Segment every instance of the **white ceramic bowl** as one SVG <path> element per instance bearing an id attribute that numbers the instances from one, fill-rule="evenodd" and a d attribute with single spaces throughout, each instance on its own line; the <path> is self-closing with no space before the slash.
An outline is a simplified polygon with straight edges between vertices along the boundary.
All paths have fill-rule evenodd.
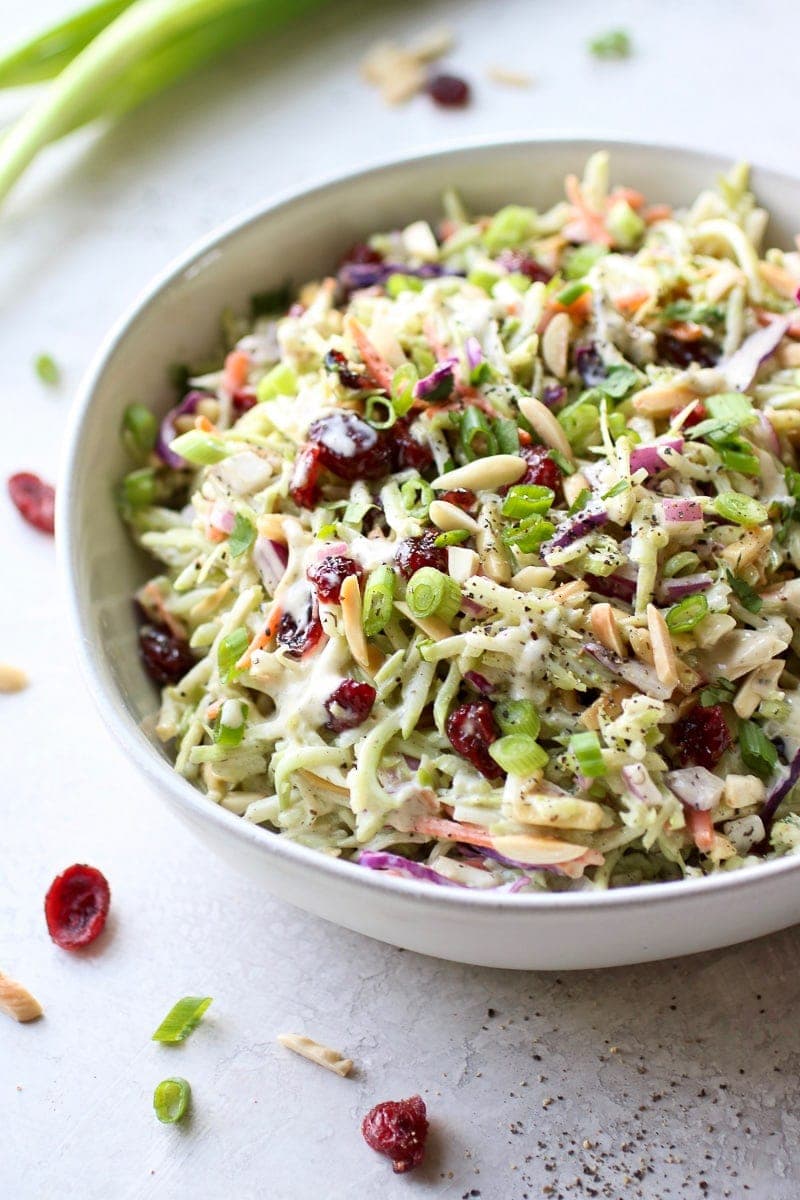
<path id="1" fill-rule="evenodd" d="M 117 437 L 122 411 L 134 399 L 168 406 L 167 365 L 203 357 L 216 339 L 220 311 L 226 304 L 243 311 L 251 294 L 290 279 L 299 284 L 329 270 L 345 246 L 371 232 L 439 214 L 439 199 L 444 186 L 457 186 L 473 211 L 491 211 L 511 201 L 547 206 L 560 195 L 565 174 L 578 170 L 598 144 L 585 139 L 494 142 L 433 152 L 355 173 L 281 199 L 212 235 L 158 279 L 114 329 L 89 372 L 75 405 L 57 505 L 60 551 L 82 663 L 97 705 L 125 750 L 208 848 L 285 900 L 325 918 L 384 941 L 432 955 L 488 966 L 557 969 L 616 965 L 709 949 L 780 929 L 800 919 L 800 859 L 787 859 L 707 879 L 600 893 L 522 896 L 440 889 L 374 872 L 323 855 L 257 828 L 212 803 L 172 770 L 167 752 L 145 730 L 157 698 L 139 663 L 130 596 L 151 570 L 129 541 L 115 510 L 111 491 L 127 465 Z M 715 155 L 636 143 L 609 143 L 615 180 L 640 188 L 653 199 L 685 204 L 730 165 Z M 800 181 L 767 171 L 755 171 L 753 186 L 772 215 L 771 243 L 788 245 L 800 222 Z"/>

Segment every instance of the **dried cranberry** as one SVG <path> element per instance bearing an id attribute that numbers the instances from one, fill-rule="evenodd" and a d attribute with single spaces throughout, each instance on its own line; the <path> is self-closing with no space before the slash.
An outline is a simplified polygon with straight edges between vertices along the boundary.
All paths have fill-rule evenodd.
<path id="1" fill-rule="evenodd" d="M 548 448 L 540 444 L 521 447 L 520 456 L 525 459 L 528 465 L 525 473 L 518 482 L 522 484 L 532 484 L 548 487 L 555 491 L 559 488 L 562 475 L 561 470 L 551 456 Z"/>
<path id="2" fill-rule="evenodd" d="M 443 73 L 435 75 L 427 84 L 428 93 L 437 105 L 444 107 L 463 107 L 470 101 L 470 87 L 464 80 L 457 76 Z"/>
<path id="3" fill-rule="evenodd" d="M 552 278 L 552 272 L 529 255 L 522 251 L 509 249 L 501 252 L 497 259 L 498 263 L 511 273 L 522 274 L 533 281 L 548 283 Z"/>
<path id="4" fill-rule="evenodd" d="M 356 264 L 360 265 L 367 264 L 378 264 L 382 262 L 383 258 L 382 254 L 367 243 L 363 242 L 357 242 L 350 247 L 341 258 L 340 264 Z"/>
<path id="5" fill-rule="evenodd" d="M 12 501 L 21 515 L 29 524 L 43 532 L 50 534 L 54 534 L 54 517 L 55 495 L 54 488 L 32 473 L 18 473 L 8 478 L 8 490 Z"/>
<path id="6" fill-rule="evenodd" d="M 327 371 L 337 374 L 343 386 L 355 390 L 361 390 L 371 387 L 370 382 L 367 377 L 353 369 L 346 357 L 340 350 L 332 349 L 326 353 L 323 364 Z"/>
<path id="7" fill-rule="evenodd" d="M 232 400 L 233 408 L 237 415 L 240 415 L 255 407 L 258 402 L 256 394 L 250 390 L 244 389 L 238 389 L 233 393 Z"/>
<path id="8" fill-rule="evenodd" d="M 489 747 L 499 736 L 499 731 L 495 721 L 491 704 L 485 700 L 462 703 L 450 713 L 446 722 L 446 733 L 455 750 L 466 759 L 482 774 L 489 779 L 500 779 L 503 775 L 503 770 L 490 755 Z"/>
<path id="9" fill-rule="evenodd" d="M 349 678 L 342 681 L 324 702 L 324 706 L 328 714 L 325 727 L 335 733 L 354 728 L 363 723 L 369 716 L 377 695 L 376 689 L 369 684 Z"/>
<path id="10" fill-rule="evenodd" d="M 432 567 L 443 572 L 447 571 L 448 556 L 446 548 L 434 545 L 439 530 L 428 529 L 419 536 L 411 537 L 400 542 L 395 555 L 396 564 L 404 578 L 409 579 L 418 570 L 423 567 Z"/>
<path id="11" fill-rule="evenodd" d="M 663 331 L 656 336 L 656 350 L 658 358 L 680 368 L 687 368 L 694 363 L 704 367 L 714 367 L 722 354 L 719 347 L 711 338 L 701 337 L 690 341 L 677 338 L 673 334 Z"/>
<path id="12" fill-rule="evenodd" d="M 319 601 L 333 603 L 339 603 L 342 583 L 350 575 L 362 576 L 362 567 L 354 559 L 339 555 L 331 555 L 325 557 L 309 566 L 306 573 L 309 580 L 315 585 Z"/>
<path id="13" fill-rule="evenodd" d="M 671 738 L 682 766 L 697 765 L 711 770 L 732 744 L 732 738 L 721 707 L 717 705 L 705 707 L 698 704 L 673 726 Z"/>
<path id="14" fill-rule="evenodd" d="M 411 435 L 407 421 L 398 421 L 391 429 L 388 434 L 390 445 L 392 469 L 396 471 L 415 468 L 420 473 L 433 464 L 433 455 L 429 447 Z"/>
<path id="15" fill-rule="evenodd" d="M 574 355 L 574 364 L 577 371 L 586 387 L 595 387 L 607 378 L 607 369 L 597 348 L 593 345 L 582 345 L 576 347 Z"/>
<path id="16" fill-rule="evenodd" d="M 293 657 L 301 657 L 315 647 L 322 636 L 323 632 L 314 591 L 309 587 L 304 598 L 289 609 L 282 611 L 275 639 Z"/>
<path id="17" fill-rule="evenodd" d="M 425 1103 L 418 1094 L 404 1100 L 383 1102 L 377 1105 L 364 1117 L 361 1127 L 363 1137 L 371 1148 L 391 1159 L 395 1173 L 403 1173 L 419 1165 L 423 1159 L 428 1131 L 428 1123 Z"/>
<path id="18" fill-rule="evenodd" d="M 319 475 L 321 468 L 319 449 L 315 445 L 307 444 L 300 451 L 295 461 L 289 488 L 290 494 L 297 507 L 314 508 L 319 496 Z"/>
<path id="19" fill-rule="evenodd" d="M 196 661 L 187 642 L 176 636 L 166 626 L 146 624 L 139 631 L 139 644 L 141 660 L 149 676 L 161 686 L 177 683 L 194 666 Z"/>
<path id="20" fill-rule="evenodd" d="M 695 406 L 683 422 L 683 428 L 688 428 L 698 424 L 706 419 L 708 415 L 708 411 L 702 401 L 696 401 Z M 672 421 L 679 416 L 685 406 L 679 406 L 672 410 L 670 416 Z"/>
<path id="21" fill-rule="evenodd" d="M 352 412 L 342 411 L 324 416 L 313 422 L 309 430 L 309 440 L 317 449 L 320 464 L 340 478 L 348 482 L 364 479 L 375 479 L 384 475 L 390 470 L 390 449 L 387 440 L 371 426 Z"/>
<path id="22" fill-rule="evenodd" d="M 45 913 L 48 930 L 53 941 L 62 948 L 72 951 L 87 945 L 96 939 L 104 928 L 110 904 L 110 889 L 107 881 L 100 871 L 88 865 L 75 864 L 56 877 L 46 894 L 45 903 Z"/>
<path id="23" fill-rule="evenodd" d="M 454 505 L 464 511 L 468 512 L 473 509 L 477 499 L 475 493 L 469 489 L 460 488 L 447 491 L 441 494 L 439 498 L 444 501 Z"/>

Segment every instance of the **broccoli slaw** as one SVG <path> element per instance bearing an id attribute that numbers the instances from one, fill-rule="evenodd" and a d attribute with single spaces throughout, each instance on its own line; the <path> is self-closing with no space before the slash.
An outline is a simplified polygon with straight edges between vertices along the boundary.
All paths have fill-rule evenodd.
<path id="1" fill-rule="evenodd" d="M 800 577 L 800 479 L 794 450 L 800 438 L 800 251 L 761 250 L 768 215 L 754 203 L 743 166 L 680 211 L 610 183 L 608 155 L 599 151 L 547 212 L 516 204 L 478 218 L 450 191 L 438 226 L 420 220 L 350 248 L 335 274 L 297 290 L 255 296 L 249 319 L 224 315 L 225 354 L 179 379 L 180 401 L 160 422 L 140 403 L 126 409 L 122 435 L 138 466 L 120 484 L 119 503 L 133 538 L 162 568 L 137 594 L 142 662 L 162 689 L 156 734 L 174 749 L 175 768 L 216 803 L 267 830 L 370 869 L 447 885 L 515 892 L 613 887 L 728 870 L 800 850 Z"/>

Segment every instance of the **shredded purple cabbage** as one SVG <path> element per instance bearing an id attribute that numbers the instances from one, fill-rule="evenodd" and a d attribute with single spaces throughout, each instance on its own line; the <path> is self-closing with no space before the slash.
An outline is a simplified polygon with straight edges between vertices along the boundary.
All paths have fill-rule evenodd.
<path id="1" fill-rule="evenodd" d="M 728 386 L 737 391 L 743 391 L 748 388 L 762 363 L 772 356 L 783 338 L 792 320 L 792 314 L 783 314 L 778 316 L 766 326 L 751 334 L 728 359 L 719 363 L 718 368 L 723 372 Z"/>
<path id="2" fill-rule="evenodd" d="M 597 500 L 591 501 L 578 513 L 560 523 L 551 539 L 542 545 L 541 552 L 545 559 L 548 552 L 568 546 L 595 528 L 604 524 L 609 520 L 605 507 Z"/>
<path id="3" fill-rule="evenodd" d="M 464 347 L 469 366 L 473 370 L 479 366 L 484 360 L 484 355 L 480 343 L 476 337 L 471 336 L 466 339 Z"/>
<path id="4" fill-rule="evenodd" d="M 784 777 L 767 796 L 760 815 L 768 834 L 776 811 L 782 802 L 800 779 L 800 750 L 790 764 L 788 772 Z"/>
<path id="5" fill-rule="evenodd" d="M 357 860 L 358 864 L 372 870 L 384 870 L 402 872 L 411 877 L 422 879 L 439 886 L 452 886 L 459 887 L 464 886 L 446 878 L 430 868 L 399 855 L 390 852 L 362 850 Z"/>
<path id="6" fill-rule="evenodd" d="M 659 587 L 659 598 L 665 602 L 672 603 L 684 598 L 707 590 L 713 583 L 712 576 L 706 572 L 692 575 L 664 580 Z"/>
<path id="7" fill-rule="evenodd" d="M 485 696 L 489 696 L 495 691 L 495 686 L 484 676 L 476 671 L 471 670 L 464 673 L 464 681 L 472 686 L 476 691 Z"/>
<path id="8" fill-rule="evenodd" d="M 451 391 L 454 383 L 454 368 L 457 364 L 458 360 L 452 357 L 443 360 L 426 376 L 418 380 L 414 387 L 414 397 L 419 400 L 437 396 L 447 388 L 448 382 Z"/>
<path id="9" fill-rule="evenodd" d="M 606 379 L 608 374 L 606 366 L 596 346 L 592 344 L 587 344 L 576 347 L 574 357 L 575 367 L 586 387 L 595 387 Z"/>
<path id="10" fill-rule="evenodd" d="M 543 404 L 549 408 L 553 408 L 562 401 L 566 397 L 567 391 L 565 385 L 547 385 L 543 390 L 541 399 Z"/>
<path id="11" fill-rule="evenodd" d="M 439 277 L 446 274 L 451 275 L 464 274 L 436 263 L 427 263 L 416 267 L 405 264 L 384 262 L 378 263 L 355 263 L 347 262 L 340 267 L 337 277 L 340 284 L 348 293 L 384 283 L 393 274 L 402 274 L 424 279 Z"/>
<path id="12" fill-rule="evenodd" d="M 170 449 L 170 444 L 178 434 L 174 423 L 181 415 L 194 414 L 200 401 L 207 398 L 206 394 L 197 390 L 192 390 L 186 395 L 180 404 L 171 409 L 162 420 L 155 446 L 155 452 L 167 466 L 177 470 L 184 468 L 187 464 L 183 458 Z"/>
<path id="13" fill-rule="evenodd" d="M 591 591 L 609 598 L 617 599 L 630 604 L 635 596 L 637 585 L 636 580 L 619 573 L 603 577 L 598 577 L 591 574 L 585 574 L 584 579 Z"/>

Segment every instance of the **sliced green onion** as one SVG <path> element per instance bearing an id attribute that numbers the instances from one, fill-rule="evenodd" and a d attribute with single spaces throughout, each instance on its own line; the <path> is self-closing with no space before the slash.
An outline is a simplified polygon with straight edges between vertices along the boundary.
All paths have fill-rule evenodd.
<path id="1" fill-rule="evenodd" d="M 749 769 L 763 779 L 767 779 L 774 771 L 778 762 L 778 753 L 774 744 L 769 740 L 760 727 L 755 722 L 748 720 L 739 720 L 739 748 L 742 760 Z"/>
<path id="2" fill-rule="evenodd" d="M 673 555 L 666 560 L 662 569 L 662 576 L 665 578 L 673 578 L 685 571 L 691 572 L 697 569 L 700 565 L 700 560 L 698 556 L 692 552 L 688 551 L 682 551 Z"/>
<path id="3" fill-rule="evenodd" d="M 619 400 L 625 397 L 638 382 L 640 378 L 640 374 L 626 363 L 609 365 L 605 378 L 601 380 L 595 385 L 598 390 L 611 399 Z"/>
<path id="4" fill-rule="evenodd" d="M 738 440 L 719 444 L 712 441 L 712 445 L 719 455 L 723 466 L 728 470 L 751 476 L 758 476 L 760 472 L 760 466 L 758 458 L 743 438 Z"/>
<path id="5" fill-rule="evenodd" d="M 121 499 L 123 503 L 135 507 L 143 507 L 155 504 L 157 492 L 155 471 L 151 468 L 142 468 L 125 475 L 121 485 Z"/>
<path id="6" fill-rule="evenodd" d="M 508 205 L 496 213 L 484 235 L 484 243 L 490 255 L 495 255 L 504 249 L 516 247 L 535 235 L 539 227 L 538 213 L 533 208 L 515 205 Z"/>
<path id="7" fill-rule="evenodd" d="M 586 731 L 573 734 L 570 739 L 569 748 L 575 757 L 581 774 L 589 778 L 598 778 L 606 774 L 606 769 L 598 736 L 595 731 Z"/>
<path id="8" fill-rule="evenodd" d="M 197 430 L 191 430 L 174 439 L 170 444 L 170 449 L 189 462 L 198 465 L 212 465 L 221 461 L 234 452 L 232 447 L 226 444 L 219 436 Z"/>
<path id="9" fill-rule="evenodd" d="M 401 498 L 405 508 L 409 515 L 421 520 L 427 517 L 430 505 L 434 499 L 434 491 L 427 482 L 420 478 L 406 480 L 400 490 Z"/>
<path id="10" fill-rule="evenodd" d="M 316 539 L 325 540 L 335 537 L 336 533 L 336 525 L 332 523 L 329 523 L 322 525 L 316 534 Z"/>
<path id="11" fill-rule="evenodd" d="M 757 614 L 761 610 L 763 603 L 762 599 L 756 591 L 745 581 L 733 575 L 731 571 L 726 569 L 726 576 L 730 587 L 741 603 L 750 613 Z"/>
<path id="12" fill-rule="evenodd" d="M 567 515 L 571 516 L 576 514 L 584 508 L 587 503 L 591 498 L 592 492 L 587 488 L 583 488 L 578 494 L 573 502 L 567 511 Z"/>
<path id="13" fill-rule="evenodd" d="M 471 284 L 484 290 L 487 294 L 491 295 L 494 287 L 499 281 L 501 277 L 498 273 L 482 268 L 472 268 L 467 275 L 467 281 Z"/>
<path id="14" fill-rule="evenodd" d="M 602 494 L 601 499 L 604 500 L 615 497 L 622 494 L 630 489 L 632 483 L 627 479 L 621 479 L 606 492 L 607 493 Z"/>
<path id="15" fill-rule="evenodd" d="M 505 545 L 512 546 L 523 553 L 534 553 L 542 543 L 548 540 L 555 533 L 555 526 L 538 514 L 532 514 L 517 525 L 504 529 L 501 535 L 501 539 Z"/>
<path id="16" fill-rule="evenodd" d="M 408 291 L 420 292 L 423 287 L 423 280 L 415 276 L 397 272 L 390 275 L 385 283 L 385 289 L 387 293 L 391 298 L 395 298 L 403 292 Z"/>
<path id="17" fill-rule="evenodd" d="M 709 611 L 708 602 L 704 594 L 698 593 L 689 596 L 672 606 L 666 613 L 665 620 L 670 632 L 679 634 L 689 632 L 707 616 Z"/>
<path id="18" fill-rule="evenodd" d="M 607 255 L 609 251 L 608 247 L 595 243 L 586 243 L 568 251 L 565 257 L 563 267 L 564 277 L 570 281 L 583 278 L 599 259 Z"/>
<path id="19" fill-rule="evenodd" d="M 411 408 L 414 402 L 414 389 L 419 377 L 418 371 L 412 362 L 406 362 L 395 370 L 391 384 L 391 397 L 395 414 L 400 417 L 405 415 Z"/>
<path id="20" fill-rule="evenodd" d="M 469 378 L 469 382 L 474 386 L 479 386 L 490 380 L 492 376 L 492 369 L 489 363 L 485 359 L 470 369 Z"/>
<path id="21" fill-rule="evenodd" d="M 579 298 L 591 290 L 588 284 L 576 281 L 569 284 L 559 292 L 555 299 L 558 304 L 564 307 L 568 307 L 575 303 Z"/>
<path id="22" fill-rule="evenodd" d="M 227 700 L 222 703 L 220 714 L 214 724 L 213 737 L 215 744 L 225 747 L 233 748 L 241 744 L 245 729 L 245 723 L 249 709 L 248 705 L 236 700 Z"/>
<path id="23" fill-rule="evenodd" d="M 152 1040 L 164 1043 L 177 1043 L 186 1039 L 198 1025 L 203 1015 L 212 1002 L 212 997 L 187 996 L 178 1001 L 169 1012 L 152 1036 Z"/>
<path id="24" fill-rule="evenodd" d="M 279 396 L 294 396 L 297 392 L 298 381 L 296 373 L 292 367 L 286 363 L 278 363 L 267 372 L 257 384 L 256 393 L 259 402 L 271 401 Z"/>
<path id="25" fill-rule="evenodd" d="M 720 676 L 714 684 L 703 689 L 700 694 L 700 704 L 704 707 L 710 707 L 718 704 L 731 702 L 736 692 L 736 684 Z"/>
<path id="26" fill-rule="evenodd" d="M 548 763 L 548 754 L 533 738 L 521 733 L 513 733 L 500 738 L 489 745 L 489 753 L 502 769 L 511 774 L 523 777 L 529 776 L 534 772 L 542 769 Z"/>
<path id="27" fill-rule="evenodd" d="M 521 484 L 510 487 L 502 506 L 502 514 L 513 519 L 523 518 L 535 513 L 544 514 L 550 509 L 555 499 L 553 490 L 545 486 L 530 484 Z"/>
<path id="28" fill-rule="evenodd" d="M 466 541 L 471 535 L 468 530 L 460 529 L 456 529 L 440 533 L 434 538 L 434 545 L 437 547 L 445 547 L 458 545 Z"/>
<path id="29" fill-rule="evenodd" d="M 502 733 L 510 735 L 515 734 L 526 735 L 533 739 L 538 737 L 541 726 L 539 714 L 533 702 L 529 700 L 504 700 L 495 705 L 494 714 L 497 723 Z"/>
<path id="30" fill-rule="evenodd" d="M 558 450 L 551 448 L 549 451 L 549 456 L 556 464 L 564 476 L 569 476 L 575 473 L 577 468 Z"/>
<path id="31" fill-rule="evenodd" d="M 592 403 L 578 402 L 571 405 L 559 413 L 557 417 L 572 447 L 580 452 L 595 440 L 600 428 L 600 421 L 598 409 Z M 555 456 L 552 450 L 550 456 Z"/>
<path id="32" fill-rule="evenodd" d="M 396 575 L 388 565 L 379 565 L 371 571 L 366 580 L 362 602 L 362 626 L 367 637 L 373 637 L 382 632 L 390 621 L 392 614 L 396 583 Z"/>
<path id="33" fill-rule="evenodd" d="M 247 630 L 241 627 L 226 636 L 220 641 L 218 649 L 218 665 L 221 678 L 226 683 L 231 682 L 237 673 L 236 664 L 247 649 L 250 640 Z"/>
<path id="34" fill-rule="evenodd" d="M 751 527 L 762 525 L 768 521 L 768 510 L 758 501 L 746 495 L 732 491 L 722 493 L 715 497 L 713 504 L 714 511 L 725 520 L 738 524 Z"/>
<path id="35" fill-rule="evenodd" d="M 712 417 L 718 419 L 733 423 L 740 427 L 752 424 L 757 418 L 752 402 L 744 395 L 735 392 L 712 395 L 705 398 L 705 405 Z"/>
<path id="36" fill-rule="evenodd" d="M 229 537 L 228 548 L 233 558 L 239 557 L 251 548 L 256 538 L 256 529 L 252 522 L 241 513 L 236 513 L 234 527 Z"/>
<path id="37" fill-rule="evenodd" d="M 375 429 L 387 429 L 393 426 L 397 419 L 397 414 L 390 399 L 381 395 L 374 394 L 367 397 L 365 403 L 365 419 Z"/>
<path id="38" fill-rule="evenodd" d="M 615 245 L 626 250 L 632 250 L 641 239 L 646 229 L 645 222 L 626 200 L 619 200 L 612 205 L 607 215 L 606 222 L 607 227 L 613 238 Z"/>
<path id="39" fill-rule="evenodd" d="M 495 434 L 485 413 L 476 406 L 471 406 L 465 409 L 461 417 L 459 433 L 461 444 L 468 457 L 472 458 L 496 454 L 498 449 Z"/>
<path id="40" fill-rule="evenodd" d="M 181 1077 L 171 1077 L 160 1082 L 154 1091 L 153 1106 L 157 1117 L 160 1122 L 167 1124 L 172 1124 L 181 1120 L 186 1112 L 190 1101 L 191 1091 L 189 1083 Z"/>
<path id="41" fill-rule="evenodd" d="M 413 574 L 408 582 L 406 590 L 406 601 L 413 615 L 419 618 L 423 618 L 436 615 L 448 623 L 454 618 L 460 606 L 461 600 L 461 591 L 457 582 L 449 576 L 431 567 L 422 567 Z"/>
<path id="42" fill-rule="evenodd" d="M 58 384 L 60 380 L 60 372 L 57 364 L 52 356 L 48 354 L 41 354 L 35 359 L 34 366 L 37 376 L 41 381 L 49 386 L 54 386 Z"/>
<path id="43" fill-rule="evenodd" d="M 158 420 L 148 408 L 140 403 L 133 403 L 126 408 L 123 417 L 121 428 L 121 436 L 123 443 L 128 451 L 134 457 L 141 460 L 146 459 L 153 449 L 157 440 L 159 425 Z"/>
<path id="44" fill-rule="evenodd" d="M 630 36 L 626 31 L 618 29 L 593 37 L 588 44 L 591 55 L 601 59 L 615 59 L 626 58 L 631 54 L 632 46 Z"/>
<path id="45" fill-rule="evenodd" d="M 507 454 L 518 454 L 520 445 L 519 438 L 519 431 L 516 421 L 509 418 L 496 418 L 493 423 L 493 427 L 498 453 Z"/>

